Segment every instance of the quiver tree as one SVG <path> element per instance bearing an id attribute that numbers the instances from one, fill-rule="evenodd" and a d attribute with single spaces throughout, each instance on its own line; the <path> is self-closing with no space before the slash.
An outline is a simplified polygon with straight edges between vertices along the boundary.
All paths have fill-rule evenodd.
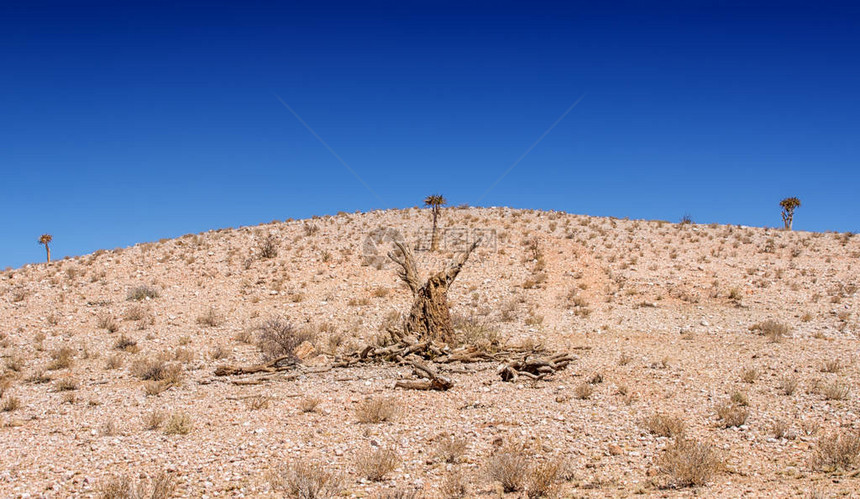
<path id="1" fill-rule="evenodd" d="M 785 229 L 791 231 L 793 224 L 793 217 L 795 209 L 801 206 L 801 201 L 795 197 L 790 197 L 782 200 L 779 203 L 782 208 L 782 220 L 783 220 Z"/>
<path id="2" fill-rule="evenodd" d="M 52 235 L 46 233 L 40 236 L 37 243 L 44 245 L 46 250 L 47 258 L 47 262 L 51 262 L 51 256 L 49 244 L 52 240 Z"/>
<path id="3" fill-rule="evenodd" d="M 438 217 L 440 213 L 441 207 L 447 204 L 447 200 L 441 195 L 435 194 L 426 197 L 424 201 L 425 206 L 431 208 L 432 222 L 431 251 L 436 251 L 438 248 L 438 242 L 437 225 Z"/>
<path id="4" fill-rule="evenodd" d="M 388 256 L 398 265 L 398 276 L 407 284 L 413 295 L 413 304 L 403 326 L 402 334 L 415 335 L 420 339 L 426 339 L 448 343 L 452 342 L 454 334 L 447 299 L 448 289 L 462 269 L 472 252 L 480 243 L 480 239 L 473 243 L 463 252 L 454 257 L 446 269 L 431 276 L 422 284 L 420 280 L 413 253 L 405 243 L 394 241 L 396 249 L 389 252 Z"/>

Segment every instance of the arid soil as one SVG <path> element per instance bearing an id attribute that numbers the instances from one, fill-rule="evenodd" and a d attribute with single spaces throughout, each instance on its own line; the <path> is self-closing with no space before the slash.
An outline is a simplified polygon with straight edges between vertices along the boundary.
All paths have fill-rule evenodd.
<path id="1" fill-rule="evenodd" d="M 860 460 L 849 439 L 860 434 L 858 301 L 860 238 L 849 234 L 794 232 L 759 228 L 613 219 L 502 208 L 445 208 L 439 218 L 443 237 L 439 252 L 415 251 L 424 276 L 445 266 L 465 238 L 485 237 L 451 288 L 448 300 L 462 341 L 493 351 L 523 344 L 576 355 L 579 359 L 547 380 L 502 382 L 494 362 L 437 366 L 456 385 L 445 393 L 394 389 L 397 379 L 412 379 L 411 367 L 391 363 L 332 369 L 335 360 L 376 341 L 410 309 L 411 297 L 386 256 L 393 233 L 429 247 L 430 212 L 417 209 L 348 214 L 195 234 L 0 272 L 0 497 L 102 497 L 114 478 L 145 485 L 162 473 L 175 485 L 172 497 L 290 497 L 280 477 L 290 465 L 331 473 L 339 479 L 335 494 L 346 497 L 516 497 L 542 495 L 536 476 L 542 465 L 558 464 L 545 494 L 562 497 L 690 496 L 721 497 L 858 497 Z M 300 348 L 303 364 L 283 372 L 216 377 L 216 366 L 260 364 L 259 326 L 276 317 L 313 338 Z M 490 474 L 502 454 L 522 456 L 525 466 L 509 470 L 524 490 L 509 492 Z M 680 440 L 698 442 L 709 459 L 683 454 L 671 463 L 665 449 Z M 391 469 L 374 481 L 365 468 L 379 459 L 381 448 L 397 454 Z M 385 422 L 361 422 L 368 398 L 393 411 Z M 660 436 L 659 417 L 684 425 L 683 437 Z M 683 462 L 705 478 L 684 484 Z M 843 447 L 826 445 L 838 436 Z"/>

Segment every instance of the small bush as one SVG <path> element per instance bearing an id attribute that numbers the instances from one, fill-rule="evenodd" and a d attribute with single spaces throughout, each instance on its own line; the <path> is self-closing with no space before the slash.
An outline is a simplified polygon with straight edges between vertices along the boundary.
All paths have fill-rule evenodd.
<path id="1" fill-rule="evenodd" d="M 112 478 L 101 484 L 97 489 L 98 497 L 102 499 L 168 499 L 173 493 L 176 487 L 175 479 L 166 473 L 162 472 L 150 481 L 142 480 L 138 481 L 131 477 L 125 476 L 119 476 Z"/>
<path id="2" fill-rule="evenodd" d="M 308 413 L 316 411 L 321 401 L 317 398 L 313 397 L 304 397 L 299 404 L 299 410 L 303 413 Z"/>
<path id="3" fill-rule="evenodd" d="M 779 386 L 781 390 L 785 395 L 790 396 L 794 394 L 797 388 L 798 384 L 798 378 L 794 375 L 784 375 L 780 380 Z"/>
<path id="4" fill-rule="evenodd" d="M 285 466 L 275 473 L 270 480 L 274 489 L 284 492 L 287 497 L 299 499 L 318 499 L 335 497 L 341 489 L 341 477 L 326 471 L 319 463 L 299 462 Z"/>
<path id="5" fill-rule="evenodd" d="M 155 289 L 145 285 L 141 285 L 130 289 L 127 293 L 127 300 L 132 301 L 138 301 L 148 299 L 154 299 L 159 297 L 159 292 Z"/>
<path id="6" fill-rule="evenodd" d="M 527 494 L 530 499 L 535 499 L 550 496 L 555 489 L 557 483 L 561 477 L 564 464 L 561 460 L 556 459 L 533 465 L 528 471 L 526 482 L 526 488 Z"/>
<path id="7" fill-rule="evenodd" d="M 269 235 L 260 242 L 258 247 L 260 256 L 263 259 L 269 259 L 277 257 L 278 253 L 278 242 L 277 238 L 273 235 Z"/>
<path id="8" fill-rule="evenodd" d="M 247 406 L 249 410 L 257 410 L 268 409 L 270 402 L 270 397 L 263 395 L 258 395 L 249 398 L 246 402 Z"/>
<path id="9" fill-rule="evenodd" d="M 749 408 L 733 403 L 724 403 L 717 406 L 716 411 L 717 415 L 721 421 L 721 425 L 725 428 L 732 427 L 736 427 L 745 424 L 749 416 Z"/>
<path id="10" fill-rule="evenodd" d="M 155 410 L 149 413 L 143 418 L 144 429 L 149 431 L 153 431 L 158 429 L 162 425 L 166 418 L 166 416 L 163 412 Z"/>
<path id="11" fill-rule="evenodd" d="M 743 382 L 751 384 L 755 382 L 759 375 L 758 370 L 754 367 L 747 367 L 742 370 L 741 378 Z"/>
<path id="12" fill-rule="evenodd" d="M 386 448 L 380 448 L 362 452 L 357 456 L 356 465 L 356 471 L 360 476 L 372 481 L 382 481 L 386 475 L 394 470 L 401 462 L 399 455 L 395 450 Z"/>
<path id="13" fill-rule="evenodd" d="M 664 449 L 663 453 L 658 459 L 658 465 L 661 471 L 670 477 L 672 484 L 678 487 L 698 486 L 705 485 L 710 478 L 722 468 L 722 462 L 713 446 L 690 439 L 679 437 Z"/>
<path id="14" fill-rule="evenodd" d="M 441 485 L 440 490 L 443 499 L 461 499 L 466 497 L 469 491 L 467 478 L 458 470 L 454 470 L 446 475 Z"/>
<path id="15" fill-rule="evenodd" d="M 358 405 L 355 412 L 357 418 L 360 423 L 370 423 L 374 424 L 393 420 L 399 414 L 399 405 L 396 399 L 390 398 L 383 398 L 377 399 L 371 398 L 367 398 Z"/>
<path id="16" fill-rule="evenodd" d="M 850 385 L 837 380 L 827 384 L 821 389 L 823 394 L 827 400 L 845 400 L 848 398 L 850 391 Z"/>
<path id="17" fill-rule="evenodd" d="M 261 352 L 264 360 L 271 360 L 282 357 L 294 357 L 294 353 L 296 348 L 305 341 L 309 341 L 313 339 L 313 335 L 308 332 L 298 330 L 294 325 L 284 318 L 277 317 L 266 320 L 262 325 L 258 327 L 258 336 L 257 345 Z"/>
<path id="18" fill-rule="evenodd" d="M 131 367 L 131 373 L 142 380 L 159 381 L 164 381 L 170 384 L 180 384 L 182 377 L 182 369 L 180 365 L 174 364 L 166 364 L 163 360 L 141 359 L 133 363 Z"/>
<path id="19" fill-rule="evenodd" d="M 644 419 L 642 423 L 645 428 L 651 433 L 659 436 L 668 437 L 677 437 L 683 435 L 685 428 L 685 423 L 680 417 L 657 413 Z"/>
<path id="20" fill-rule="evenodd" d="M 467 440 L 463 438 L 459 438 L 454 436 L 446 436 L 441 438 L 437 444 L 435 454 L 442 462 L 449 463 L 456 463 L 465 453 L 467 446 Z"/>
<path id="21" fill-rule="evenodd" d="M 137 345 L 137 341 L 129 337 L 122 333 L 117 340 L 114 345 L 114 349 L 131 353 L 136 353 L 139 351 L 139 347 Z"/>
<path id="22" fill-rule="evenodd" d="M 574 394 L 576 398 L 582 400 L 586 400 L 590 398 L 593 394 L 594 390 L 593 384 L 585 382 L 578 385 L 574 388 Z"/>
<path id="23" fill-rule="evenodd" d="M 217 327 L 223 322 L 223 318 L 214 307 L 210 307 L 205 313 L 201 315 L 196 318 L 196 322 L 201 325 L 209 327 Z"/>
<path id="24" fill-rule="evenodd" d="M 753 331 L 756 331 L 765 336 L 773 342 L 777 342 L 779 341 L 790 333 L 791 329 L 787 324 L 770 319 L 756 324 L 749 328 Z"/>
<path id="25" fill-rule="evenodd" d="M 833 358 L 834 359 L 829 359 L 824 362 L 821 368 L 821 372 L 828 373 L 838 373 L 842 369 L 843 365 L 841 359 Z"/>
<path id="26" fill-rule="evenodd" d="M 97 328 L 108 330 L 106 331 L 113 333 L 119 330 L 119 325 L 114 317 L 110 314 L 101 314 L 97 319 Z"/>
<path id="27" fill-rule="evenodd" d="M 500 483 L 505 492 L 516 492 L 524 489 L 526 480 L 526 476 L 528 469 L 528 458 L 519 446 L 509 446 L 500 450 L 491 456 L 487 466 L 487 474 L 491 480 Z"/>
<path id="28" fill-rule="evenodd" d="M 47 367 L 50 370 L 59 370 L 68 368 L 72 366 L 74 357 L 74 350 L 68 347 L 63 347 L 52 352 L 51 355 L 52 360 Z"/>
<path id="29" fill-rule="evenodd" d="M 853 468 L 860 456 L 860 432 L 831 433 L 819 439 L 812 461 L 812 465 L 815 469 L 828 472 L 840 470 L 849 470 Z"/>
<path id="30" fill-rule="evenodd" d="M 77 390 L 79 386 L 78 382 L 75 378 L 67 377 L 69 378 L 64 378 L 58 381 L 55 386 L 55 390 L 59 392 L 70 391 Z"/>
<path id="31" fill-rule="evenodd" d="M 0 401 L 0 411 L 5 412 L 10 412 L 14 411 L 18 409 L 22 406 L 20 399 L 13 395 L 6 393 Z"/>
<path id="32" fill-rule="evenodd" d="M 177 412 L 171 415 L 165 426 L 164 433 L 167 435 L 185 435 L 191 432 L 193 428 L 193 421 L 191 417 L 184 413 Z"/>

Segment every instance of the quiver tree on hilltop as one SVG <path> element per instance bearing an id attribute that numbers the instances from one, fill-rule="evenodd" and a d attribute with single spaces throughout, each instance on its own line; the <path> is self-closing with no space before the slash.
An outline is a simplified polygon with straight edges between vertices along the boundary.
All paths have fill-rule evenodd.
<path id="1" fill-rule="evenodd" d="M 441 207 L 447 204 L 447 200 L 441 195 L 435 194 L 426 197 L 424 201 L 425 206 L 431 208 L 432 220 L 432 228 L 431 251 L 436 251 L 438 247 L 437 222 Z"/>
<path id="2" fill-rule="evenodd" d="M 795 209 L 801 206 L 801 201 L 796 197 L 787 197 L 789 198 L 782 199 L 779 204 L 782 208 L 782 218 L 784 223 L 785 229 L 791 231 L 793 224 L 793 218 Z"/>
<path id="3" fill-rule="evenodd" d="M 46 250 L 47 258 L 47 262 L 51 262 L 51 254 L 49 244 L 52 240 L 52 235 L 46 233 L 40 236 L 37 243 L 44 245 Z"/>
<path id="4" fill-rule="evenodd" d="M 422 284 L 420 280 L 413 253 L 405 243 L 394 241 L 396 249 L 389 252 L 388 256 L 397 264 L 399 277 L 407 284 L 413 295 L 413 303 L 409 314 L 404 323 L 402 335 L 415 335 L 420 339 L 426 339 L 448 343 L 453 341 L 454 333 L 447 301 L 447 293 L 450 286 L 458 275 L 472 252 L 481 243 L 480 239 L 474 242 L 463 252 L 454 257 L 446 269 L 431 276 Z"/>

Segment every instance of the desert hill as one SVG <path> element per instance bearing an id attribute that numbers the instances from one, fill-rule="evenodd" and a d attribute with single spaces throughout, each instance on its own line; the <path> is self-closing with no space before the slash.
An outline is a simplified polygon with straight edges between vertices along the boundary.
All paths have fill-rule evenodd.
<path id="1" fill-rule="evenodd" d="M 429 252 L 429 212 L 415 209 L 354 213 L 195 234 L 0 272 L 0 425 L 0 497 L 104 497 L 121 488 L 115 478 L 144 487 L 170 482 L 175 497 L 290 497 L 290 477 L 335 476 L 338 494 L 376 497 L 494 497 L 513 487 L 539 497 L 543 479 L 552 493 L 567 497 L 650 495 L 824 497 L 857 491 L 860 442 L 857 287 L 860 240 L 850 234 L 795 232 L 747 227 L 617 219 L 503 208 L 450 208 L 442 210 L 440 251 Z M 398 324 L 412 299 L 386 255 L 394 238 L 416 246 L 416 260 L 425 276 L 444 267 L 466 242 L 483 238 L 448 294 L 455 325 L 464 342 L 489 350 L 517 344 L 577 355 L 570 367 L 541 381 L 501 382 L 493 362 L 440 366 L 456 385 L 446 393 L 394 389 L 394 381 L 411 376 L 411 367 L 389 363 L 332 369 L 335 360 L 384 339 L 386 327 Z M 240 376 L 214 376 L 218 365 L 253 365 L 265 360 L 259 329 L 277 320 L 301 338 L 301 365 L 286 371 Z M 498 475 L 517 476 L 510 484 Z"/>

